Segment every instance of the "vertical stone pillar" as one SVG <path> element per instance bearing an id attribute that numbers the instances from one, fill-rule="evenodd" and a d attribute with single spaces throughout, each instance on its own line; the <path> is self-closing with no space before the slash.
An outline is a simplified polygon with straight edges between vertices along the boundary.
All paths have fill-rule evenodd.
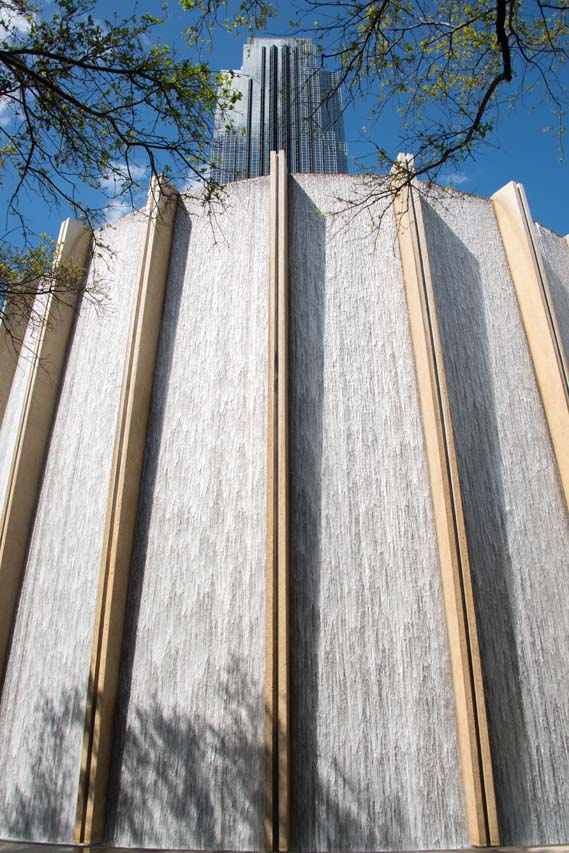
<path id="1" fill-rule="evenodd" d="M 75 828 L 75 842 L 91 844 L 103 841 L 105 827 L 105 810 L 111 758 L 113 729 L 120 665 L 120 660 L 130 566 L 151 395 L 178 193 L 163 181 L 153 179 L 150 188 L 147 209 L 146 233 L 139 263 L 138 282 L 125 361 L 109 488 L 88 690 Z"/>
<path id="2" fill-rule="evenodd" d="M 55 410 L 60 380 L 80 287 L 63 294 L 50 293 L 46 298 L 42 321 L 34 351 L 30 356 L 32 360 L 15 446 L 15 450 L 0 520 L 0 678 L 3 677 L 18 594 L 25 566 L 26 552 L 36 504 L 52 418 Z M 62 223 L 58 240 L 55 263 L 73 261 L 79 268 L 85 265 L 90 242 L 88 230 L 78 221 L 69 219 Z"/>
<path id="3" fill-rule="evenodd" d="M 276 598 L 277 594 L 278 502 L 277 474 L 278 468 L 277 391 L 277 305 L 278 276 L 277 255 L 277 204 L 278 194 L 276 152 L 271 152 L 270 159 L 269 264 L 267 410 L 267 506 L 266 529 L 266 655 L 265 664 L 264 775 L 264 796 L 265 806 L 264 827 L 265 849 L 271 851 L 276 848 L 278 837 L 276 830 L 276 811 L 278 807 L 278 787 L 276 783 L 275 764 L 278 710 L 277 683 L 277 629 Z"/>
<path id="4" fill-rule="evenodd" d="M 284 152 L 271 152 L 270 188 L 268 378 L 267 455 L 267 538 L 266 606 L 265 753 L 265 845 L 268 850 L 287 850 L 289 841 L 289 789 L 288 608 L 288 271 L 288 174 Z"/>
<path id="5" fill-rule="evenodd" d="M 394 202 L 422 417 L 441 570 L 455 699 L 458 736 L 468 828 L 471 844 L 478 846 L 499 845 L 499 836 L 484 695 L 471 580 L 451 419 L 430 269 L 427 243 L 421 208 L 421 200 L 415 187 L 411 184 L 396 192 Z M 413 172 L 413 157 L 401 155 L 400 168 Z"/>
<path id="6" fill-rule="evenodd" d="M 569 507 L 569 371 L 542 258 L 523 186 L 519 183 L 511 182 L 491 196 L 514 285 L 555 454 L 566 502 Z"/>
<path id="7" fill-rule="evenodd" d="M 285 155 L 281 150 L 278 155 L 278 349 L 277 357 L 278 411 L 278 629 L 278 767 L 279 793 L 279 851 L 287 851 L 289 844 L 289 751 L 289 668 L 288 603 L 289 599 L 288 580 L 288 538 L 289 534 L 288 507 L 288 262 L 288 172 Z"/>

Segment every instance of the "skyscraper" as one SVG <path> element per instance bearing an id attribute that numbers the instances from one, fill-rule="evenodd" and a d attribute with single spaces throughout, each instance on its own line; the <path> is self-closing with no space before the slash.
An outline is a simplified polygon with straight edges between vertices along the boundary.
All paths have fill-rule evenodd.
<path id="1" fill-rule="evenodd" d="M 242 68 L 233 76 L 232 87 L 242 96 L 228 115 L 217 114 L 212 149 L 212 177 L 221 183 L 269 174 L 269 154 L 271 150 L 285 150 L 290 172 L 335 173 L 347 172 L 347 150 L 344 132 L 341 94 L 339 88 L 339 73 L 319 69 L 312 40 L 297 38 L 250 38 L 244 47 Z"/>

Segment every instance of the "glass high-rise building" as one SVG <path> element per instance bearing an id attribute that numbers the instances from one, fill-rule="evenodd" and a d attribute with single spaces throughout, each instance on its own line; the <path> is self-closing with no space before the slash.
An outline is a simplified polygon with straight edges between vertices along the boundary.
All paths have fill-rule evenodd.
<path id="1" fill-rule="evenodd" d="M 347 172 L 347 155 L 338 72 L 323 70 L 319 67 L 312 40 L 297 38 L 250 38 L 243 49 L 243 63 L 240 71 L 235 71 L 231 86 L 242 95 L 228 115 L 216 114 L 212 154 L 211 178 L 221 183 L 268 174 L 270 150 L 284 150 L 290 172 L 337 173 Z"/>

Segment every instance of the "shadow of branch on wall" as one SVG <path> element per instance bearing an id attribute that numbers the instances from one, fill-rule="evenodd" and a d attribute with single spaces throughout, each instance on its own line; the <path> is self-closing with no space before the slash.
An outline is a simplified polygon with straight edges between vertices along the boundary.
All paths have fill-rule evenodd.
<path id="1" fill-rule="evenodd" d="M 84 699 L 79 690 L 75 688 L 57 698 L 46 696 L 38 700 L 33 710 L 23 709 L 14 719 L 14 727 L 24 722 L 27 730 L 19 748 L 3 759 L 4 777 L 0 784 L 0 836 L 18 839 L 50 841 L 71 841 L 77 793 L 77 784 L 84 717 Z M 69 756 L 70 744 L 77 746 L 77 764 Z"/>
<path id="2" fill-rule="evenodd" d="M 252 840 L 257 848 L 262 847 L 263 817 L 263 696 L 237 658 L 233 658 L 217 683 L 211 699 L 216 706 L 215 718 L 219 720 L 221 706 L 223 723 L 217 727 L 205 715 L 164 708 L 158 688 L 154 687 L 144 708 L 130 707 L 126 721 L 124 711 L 115 736 L 115 754 L 107 812 L 107 840 L 112 843 L 125 843 L 152 846 L 194 847 L 228 849 Z"/>
<path id="3" fill-rule="evenodd" d="M 111 782 L 107 805 L 107 843 L 115 843 L 128 837 L 130 845 L 209 849 L 252 849 L 251 841 L 256 840 L 255 849 L 263 849 L 264 800 L 263 707 L 259 688 L 255 686 L 236 657 L 223 673 L 214 699 L 224 707 L 224 726 L 216 728 L 205 716 L 166 709 L 161 701 L 159 687 L 154 685 L 145 708 L 135 707 L 130 709 L 128 733 Z M 79 768 L 69 760 L 68 750 L 76 748 L 79 761 L 84 716 L 84 698 L 77 689 L 58 698 L 43 698 L 34 714 L 34 737 L 26 740 L 26 752 L 14 759 L 27 764 L 26 783 L 11 786 L 8 777 L 2 781 L 2 808 L 0 836 L 35 841 L 72 842 Z M 326 815 L 331 837 L 344 840 L 365 838 L 366 792 L 353 790 L 337 761 L 332 768 L 327 768 L 326 780 L 317 775 L 312 781 L 318 794 L 318 811 Z M 303 773 L 303 755 L 297 755 L 297 773 Z M 386 820 L 397 820 L 395 803 Z M 294 842 L 296 850 L 305 847 L 302 837 Z"/>

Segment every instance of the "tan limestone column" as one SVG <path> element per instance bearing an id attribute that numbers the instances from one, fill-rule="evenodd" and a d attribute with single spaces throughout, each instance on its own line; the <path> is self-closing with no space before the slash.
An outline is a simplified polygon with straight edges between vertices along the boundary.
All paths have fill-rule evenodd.
<path id="1" fill-rule="evenodd" d="M 458 736 L 469 837 L 472 844 L 478 846 L 499 845 L 499 836 L 483 686 L 471 580 L 451 419 L 424 224 L 419 193 L 414 185 L 398 190 L 394 203 L 423 425 L 439 554 L 453 680 Z M 413 174 L 413 158 L 409 155 L 400 155 L 400 165 Z"/>
<path id="2" fill-rule="evenodd" d="M 512 277 L 548 425 L 566 502 L 569 507 L 569 373 L 565 354 L 533 221 L 531 217 L 523 185 L 511 182 L 491 196 Z"/>
<path id="3" fill-rule="evenodd" d="M 121 648 L 132 550 L 151 395 L 178 193 L 163 180 L 152 179 L 148 198 L 146 228 L 138 269 L 138 291 L 135 297 L 130 334 L 127 347 L 112 463 L 95 619 L 75 828 L 75 843 L 99 843 L 104 839 L 106 798 L 111 759 L 113 729 L 120 665 Z"/>
<path id="4" fill-rule="evenodd" d="M 270 192 L 268 374 L 267 457 L 266 609 L 265 736 L 265 846 L 267 850 L 287 851 L 289 843 L 289 700 L 288 693 L 289 671 L 288 638 L 288 191 L 288 174 L 284 152 L 271 152 Z"/>

